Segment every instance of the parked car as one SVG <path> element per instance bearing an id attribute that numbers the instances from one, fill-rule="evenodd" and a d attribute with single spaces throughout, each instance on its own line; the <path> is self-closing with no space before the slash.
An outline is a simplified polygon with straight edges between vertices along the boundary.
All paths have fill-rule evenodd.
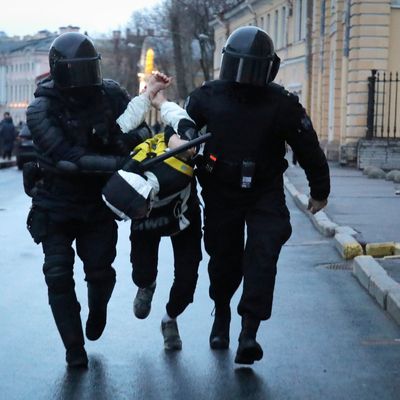
<path id="1" fill-rule="evenodd" d="M 17 138 L 16 149 L 16 157 L 18 169 L 22 169 L 24 163 L 31 161 L 36 161 L 36 154 L 33 143 L 32 135 L 26 123 L 22 128 Z"/>

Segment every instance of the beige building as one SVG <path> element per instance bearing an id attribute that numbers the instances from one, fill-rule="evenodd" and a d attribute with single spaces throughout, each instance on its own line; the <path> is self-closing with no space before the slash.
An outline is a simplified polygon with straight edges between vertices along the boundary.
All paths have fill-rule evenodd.
<path id="1" fill-rule="evenodd" d="M 375 104 L 369 105 L 375 113 L 375 135 L 379 136 L 384 131 L 385 137 L 394 136 L 395 115 L 394 92 L 390 95 L 389 84 L 385 82 L 385 95 L 383 92 L 382 73 L 386 72 L 385 80 L 389 78 L 388 71 L 400 71 L 400 54 L 398 40 L 400 32 L 400 1 L 378 0 L 251 0 L 242 2 L 213 21 L 216 47 L 215 53 L 214 76 L 218 76 L 222 47 L 229 34 L 238 27 L 246 25 L 256 25 L 266 30 L 274 41 L 277 53 L 282 60 L 281 68 L 275 81 L 283 85 L 289 90 L 298 94 L 302 103 L 312 118 L 315 128 L 328 155 L 333 158 L 337 157 L 340 148 L 344 158 L 354 158 L 357 144 L 366 137 L 367 129 L 368 94 L 368 79 L 373 69 L 378 70 L 380 83 L 375 88 Z M 387 105 L 391 96 L 391 106 Z"/>
<path id="2" fill-rule="evenodd" d="M 48 31 L 41 31 L 34 35 L 21 38 L 17 37 L 10 38 L 4 37 L 0 39 L 0 112 L 1 118 L 5 111 L 9 111 L 15 124 L 26 120 L 26 108 L 33 99 L 36 88 L 37 79 L 44 76 L 49 70 L 48 52 L 52 42 L 58 35 L 58 33 L 52 33 Z M 59 34 L 71 31 L 79 31 L 79 27 L 68 26 L 59 28 Z"/>

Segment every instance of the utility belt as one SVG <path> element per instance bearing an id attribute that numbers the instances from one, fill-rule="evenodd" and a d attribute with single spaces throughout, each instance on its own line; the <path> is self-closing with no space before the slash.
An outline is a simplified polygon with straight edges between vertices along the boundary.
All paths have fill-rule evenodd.
<path id="1" fill-rule="evenodd" d="M 257 163 L 253 160 L 249 159 L 245 159 L 241 161 L 233 161 L 219 158 L 214 154 L 210 153 L 206 153 L 196 162 L 200 173 L 205 179 L 212 176 L 218 181 L 227 185 L 244 190 L 252 189 L 256 186 L 267 184 L 270 187 L 282 187 L 282 173 L 286 170 L 288 165 L 285 159 L 268 163 Z"/>
<path id="2" fill-rule="evenodd" d="M 241 161 L 233 161 L 220 159 L 214 154 L 208 153 L 204 154 L 198 166 L 204 174 L 212 175 L 222 182 L 233 185 L 242 189 L 251 189 L 254 187 L 256 171 L 258 173 L 260 168 L 253 159 L 245 159 Z"/>

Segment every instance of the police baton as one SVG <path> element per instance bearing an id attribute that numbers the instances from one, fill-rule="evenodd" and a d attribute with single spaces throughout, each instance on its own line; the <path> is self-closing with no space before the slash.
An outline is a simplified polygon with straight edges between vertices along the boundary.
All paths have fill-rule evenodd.
<path id="1" fill-rule="evenodd" d="M 189 149 L 201 144 L 207 141 L 211 138 L 212 134 L 207 132 L 206 134 L 202 135 L 195 139 L 191 140 L 184 144 L 174 149 L 166 151 L 165 153 L 155 157 L 145 160 L 140 163 L 140 170 L 147 170 L 153 166 L 169 158 L 177 155 L 184 152 Z"/>

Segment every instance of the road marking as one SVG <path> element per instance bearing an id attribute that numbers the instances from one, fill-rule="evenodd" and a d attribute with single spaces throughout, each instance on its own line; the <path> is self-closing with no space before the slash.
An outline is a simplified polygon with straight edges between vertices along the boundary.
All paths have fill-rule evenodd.
<path id="1" fill-rule="evenodd" d="M 377 346 L 396 345 L 400 345 L 400 338 L 397 338 L 393 339 L 368 339 L 364 340 L 361 342 L 363 345 L 370 346 Z"/>
<path id="2" fill-rule="evenodd" d="M 323 244 L 330 244 L 330 240 L 322 240 L 318 241 L 314 241 L 295 243 L 290 243 L 290 242 L 284 245 L 286 246 L 313 246 Z"/>

